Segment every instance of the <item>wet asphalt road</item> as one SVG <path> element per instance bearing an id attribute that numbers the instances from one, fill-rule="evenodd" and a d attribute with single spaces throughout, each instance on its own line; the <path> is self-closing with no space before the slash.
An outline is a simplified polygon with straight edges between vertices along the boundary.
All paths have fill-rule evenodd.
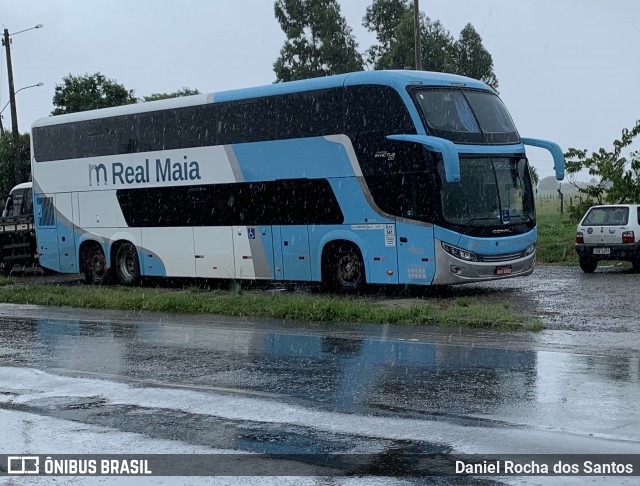
<path id="1" fill-rule="evenodd" d="M 640 336 L 638 328 L 640 277 L 623 268 L 605 268 L 589 276 L 574 268 L 538 267 L 533 277 L 449 288 L 451 299 L 471 294 L 498 301 L 509 300 L 514 308 L 541 315 L 547 330 L 540 333 L 502 333 L 478 330 L 316 324 L 200 316 L 147 315 L 3 305 L 0 312 L 0 408 L 102 426 L 146 436 L 221 449 L 277 453 L 391 453 L 437 452 L 447 454 L 476 453 L 640 453 Z M 69 380 L 78 393 L 69 394 L 67 385 L 60 390 L 41 389 L 34 370 Z M 115 391 L 118 386 L 127 387 L 125 392 Z"/>
<path id="2" fill-rule="evenodd" d="M 606 332 L 625 332 L 640 333 L 640 274 L 633 273 L 630 267 L 607 265 L 602 262 L 594 274 L 585 274 L 577 267 L 538 266 L 532 276 L 521 279 L 513 279 L 459 287 L 453 290 L 461 292 L 478 292 L 496 299 L 503 292 L 513 307 L 541 317 L 546 329 Z"/>

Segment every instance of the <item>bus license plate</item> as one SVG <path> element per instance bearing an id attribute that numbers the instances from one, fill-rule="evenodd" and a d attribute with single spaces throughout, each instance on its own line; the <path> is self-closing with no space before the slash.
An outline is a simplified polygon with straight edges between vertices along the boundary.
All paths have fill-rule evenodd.
<path id="1" fill-rule="evenodd" d="M 511 275 L 512 273 L 512 268 L 511 264 L 506 266 L 500 266 L 496 267 L 496 272 L 495 270 L 496 275 Z"/>
<path id="2" fill-rule="evenodd" d="M 594 248 L 593 250 L 593 254 L 598 255 L 606 255 L 610 254 L 610 248 L 603 247 L 605 248 Z"/>

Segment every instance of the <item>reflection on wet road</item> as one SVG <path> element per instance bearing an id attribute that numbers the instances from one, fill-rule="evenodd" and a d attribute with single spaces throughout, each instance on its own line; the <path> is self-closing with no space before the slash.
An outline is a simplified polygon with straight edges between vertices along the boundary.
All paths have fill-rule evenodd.
<path id="1" fill-rule="evenodd" d="M 640 453 L 640 386 L 640 362 L 632 347 L 620 352 L 593 353 L 561 332 L 567 343 L 558 350 L 549 333 L 525 334 L 383 326 L 322 325 L 209 317 L 130 316 L 123 314 L 15 307 L 29 317 L 10 317 L 10 307 L 0 321 L 0 408 L 64 419 L 216 449 L 277 453 L 386 453 L 390 451 L 445 453 Z"/>
<path id="2" fill-rule="evenodd" d="M 504 401 L 520 400 L 535 394 L 536 353 L 532 351 L 474 347 L 368 337 L 341 337 L 338 331 L 336 335 L 296 334 L 292 331 L 267 331 L 256 328 L 239 329 L 151 323 L 131 325 L 48 319 L 18 321 L 13 324 L 12 336 L 23 335 L 19 360 L 30 366 L 106 374 L 133 379 L 152 379 L 159 382 L 222 389 L 238 389 L 259 392 L 265 396 L 285 396 L 293 401 L 308 402 L 327 410 L 346 413 L 383 414 L 390 409 L 421 415 L 461 414 L 495 407 Z"/>

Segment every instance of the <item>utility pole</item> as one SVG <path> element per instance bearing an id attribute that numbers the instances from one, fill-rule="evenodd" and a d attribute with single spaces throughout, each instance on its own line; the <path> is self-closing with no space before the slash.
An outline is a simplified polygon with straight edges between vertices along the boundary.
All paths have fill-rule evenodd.
<path id="1" fill-rule="evenodd" d="M 422 70 L 421 38 L 420 23 L 419 0 L 414 0 L 414 26 L 415 48 L 415 70 Z"/>
<path id="2" fill-rule="evenodd" d="M 10 37 L 8 29 L 5 27 L 4 32 L 3 45 L 5 46 L 6 52 L 8 78 L 11 109 L 12 126 L 14 161 L 14 168 L 15 184 L 18 184 L 22 182 L 21 171 L 20 143 L 17 119 L 17 110 L 16 106 L 14 86 L 12 66 L 10 44 Z"/>

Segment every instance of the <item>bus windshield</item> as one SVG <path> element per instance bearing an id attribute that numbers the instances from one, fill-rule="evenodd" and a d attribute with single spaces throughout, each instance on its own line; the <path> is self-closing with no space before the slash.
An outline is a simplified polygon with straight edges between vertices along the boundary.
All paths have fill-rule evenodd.
<path id="1" fill-rule="evenodd" d="M 445 183 L 444 167 L 441 161 L 438 166 L 439 175 L 442 182 L 441 198 L 442 216 L 444 221 L 456 226 L 493 227 L 514 224 L 533 223 L 535 219 L 533 190 L 529 173 L 528 161 L 524 158 L 462 158 L 460 162 L 461 170 L 461 181 L 454 184 Z"/>
<path id="2" fill-rule="evenodd" d="M 415 99 L 423 114 L 427 127 L 427 132 L 431 135 L 447 139 L 457 143 L 486 144 L 502 144 L 519 143 L 520 139 L 512 120 L 501 100 L 493 93 L 475 90 L 449 89 L 426 89 L 418 90 L 415 94 Z"/>

